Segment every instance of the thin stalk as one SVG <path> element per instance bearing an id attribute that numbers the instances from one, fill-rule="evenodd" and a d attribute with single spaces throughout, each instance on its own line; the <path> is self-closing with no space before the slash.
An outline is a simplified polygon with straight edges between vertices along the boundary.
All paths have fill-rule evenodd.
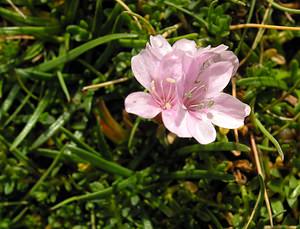
<path id="1" fill-rule="evenodd" d="M 230 30 L 236 30 L 246 28 L 252 28 L 265 29 L 282 30 L 299 31 L 300 31 L 300 27 L 281 26 L 277 25 L 261 24 L 249 23 L 245 23 L 247 24 L 242 24 L 232 25 L 230 26 Z"/>
<path id="2" fill-rule="evenodd" d="M 254 156 L 256 166 L 258 174 L 260 175 L 264 183 L 265 177 L 265 173 L 264 175 L 263 171 L 259 155 L 259 153 L 258 153 L 255 141 L 253 134 L 250 135 L 250 140 L 252 149 Z M 264 185 L 264 193 L 265 201 L 268 212 L 270 223 L 271 227 L 273 227 L 273 222 L 272 211 L 271 207 L 270 202 L 267 191 Z"/>
<path id="3" fill-rule="evenodd" d="M 93 90 L 97 90 L 101 88 L 109 86 L 120 83 L 128 81 L 130 79 L 127 77 L 122 77 L 122 78 L 114 80 L 103 82 L 104 83 L 95 84 L 83 87 L 82 90 L 82 91 Z"/>

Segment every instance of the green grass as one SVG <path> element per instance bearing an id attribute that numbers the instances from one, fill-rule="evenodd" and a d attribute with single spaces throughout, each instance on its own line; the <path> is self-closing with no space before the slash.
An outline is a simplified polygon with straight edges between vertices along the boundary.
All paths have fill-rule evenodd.
<path id="1" fill-rule="evenodd" d="M 146 228 L 262 228 L 267 225 L 287 226 L 299 224 L 300 168 L 300 147 L 299 143 L 300 125 L 300 76 L 299 63 L 300 57 L 299 32 L 255 29 L 230 30 L 230 25 L 261 22 L 265 17 L 265 24 L 299 27 L 299 9 L 292 9 L 271 1 L 230 0 L 226 1 L 192 0 L 170 1 L 158 0 L 140 1 L 76 0 L 54 1 L 0 0 L 0 229 L 23 228 Z M 240 142 L 236 142 L 233 130 L 218 129 L 217 141 L 208 145 L 200 145 L 193 139 L 175 139 L 158 123 L 126 114 L 124 110 L 124 100 L 127 95 L 142 88 L 133 77 L 130 64 L 132 56 L 136 55 L 146 44 L 150 34 L 164 34 L 171 43 L 182 38 L 195 40 L 199 47 L 224 44 L 237 54 L 242 64 L 236 76 L 236 92 L 239 99 L 251 105 L 252 112 L 245 126 L 238 130 Z M 124 77 L 130 80 L 89 91 L 81 90 L 88 85 L 108 82 Z M 257 152 L 253 152 L 249 136 L 254 136 Z M 270 203 L 265 201 L 265 189 Z M 225 91 L 231 93 L 231 84 Z M 124 5 L 129 7 L 132 12 L 125 10 Z M 258 175 L 257 166 L 262 170 Z"/>

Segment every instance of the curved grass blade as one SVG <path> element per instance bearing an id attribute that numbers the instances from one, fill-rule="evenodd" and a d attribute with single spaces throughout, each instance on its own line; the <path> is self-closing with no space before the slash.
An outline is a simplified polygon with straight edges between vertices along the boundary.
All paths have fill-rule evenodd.
<path id="1" fill-rule="evenodd" d="M 22 142 L 32 129 L 35 125 L 38 120 L 38 119 L 43 112 L 45 110 L 54 94 L 55 94 L 55 90 L 50 91 L 52 92 L 47 91 L 45 96 L 44 97 L 39 103 L 36 109 L 32 115 L 29 119 L 26 125 L 23 129 L 15 139 L 10 148 L 11 151 L 17 148 L 21 142 Z"/>
<path id="2" fill-rule="evenodd" d="M 57 204 L 51 208 L 51 210 L 55 210 L 67 204 L 77 201 L 84 201 L 96 199 L 98 200 L 99 199 L 104 198 L 112 194 L 113 193 L 113 189 L 114 188 L 111 187 L 95 192 L 82 195 L 76 196 L 71 197 Z"/>
<path id="3" fill-rule="evenodd" d="M 279 10 L 283 11 L 287 13 L 294 14 L 300 14 L 300 10 L 298 9 L 291 8 L 285 7 L 277 3 L 272 0 L 266 0 L 271 4 L 272 4 L 273 7 Z"/>
<path id="4" fill-rule="evenodd" d="M 55 58 L 51 60 L 41 64 L 35 67 L 27 69 L 25 70 L 34 70 L 32 69 L 39 71 L 48 71 L 63 64 L 72 60 L 91 49 L 102 44 L 109 42 L 113 40 L 124 38 L 135 38 L 139 35 L 133 34 L 118 33 L 116 34 L 112 34 L 106 35 L 90 41 L 69 51 L 66 53 Z"/>
<path id="5" fill-rule="evenodd" d="M 263 125 L 255 116 L 255 122 L 258 127 L 261 131 L 274 145 L 278 152 L 280 156 L 282 161 L 284 160 L 284 154 L 281 148 L 279 143 L 278 142 L 272 135 Z"/>
<path id="6" fill-rule="evenodd" d="M 181 148 L 175 151 L 176 154 L 181 156 L 189 154 L 194 152 L 209 151 L 229 151 L 236 150 L 249 153 L 250 152 L 250 148 L 244 144 L 232 142 L 215 142 L 217 143 L 206 144 L 208 145 L 203 145 L 197 144 L 184 147 Z"/>
<path id="7" fill-rule="evenodd" d="M 202 18 L 198 16 L 194 13 L 178 5 L 173 3 L 173 2 L 168 1 L 164 1 L 165 4 L 169 6 L 173 7 L 182 12 L 185 13 L 190 16 L 193 17 L 199 22 L 206 28 L 208 28 L 208 23 Z"/>

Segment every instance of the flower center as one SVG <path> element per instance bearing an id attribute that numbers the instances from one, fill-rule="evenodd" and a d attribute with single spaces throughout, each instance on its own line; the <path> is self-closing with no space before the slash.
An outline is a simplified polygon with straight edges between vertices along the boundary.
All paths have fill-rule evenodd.
<path id="1" fill-rule="evenodd" d="M 176 83 L 176 79 L 169 77 L 158 81 L 152 80 L 150 89 L 150 93 L 152 96 L 154 100 L 162 109 L 166 110 L 170 109 L 174 106 L 176 97 L 175 91 Z"/>

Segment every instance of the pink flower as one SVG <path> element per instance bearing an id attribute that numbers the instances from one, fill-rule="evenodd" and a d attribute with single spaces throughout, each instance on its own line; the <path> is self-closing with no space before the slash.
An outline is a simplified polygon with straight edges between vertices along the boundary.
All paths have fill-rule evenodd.
<path id="1" fill-rule="evenodd" d="M 163 122 L 168 129 L 168 123 L 173 123 L 175 114 L 178 109 L 177 82 L 182 76 L 182 57 L 185 52 L 190 52 L 184 48 L 186 47 L 180 45 L 181 41 L 176 42 L 173 47 L 161 36 L 159 35 L 154 37 L 150 36 L 150 44 L 146 44 L 146 49 L 143 50 L 137 55 L 132 58 L 132 67 L 133 73 L 138 82 L 144 86 L 150 93 L 142 92 L 136 92 L 129 94 L 125 100 L 125 108 L 128 113 L 132 113 L 144 118 L 153 118 L 162 112 L 162 118 Z M 181 135 L 179 128 L 176 134 Z M 195 43 L 192 41 L 188 41 L 185 43 Z"/>
<path id="2" fill-rule="evenodd" d="M 171 47 L 167 41 L 161 36 L 150 37 L 150 44 L 147 44 L 146 49 L 136 56 L 132 58 L 132 68 L 135 77 L 150 93 L 136 92 L 129 95 L 125 100 L 125 108 L 127 112 L 135 114 L 145 118 L 152 118 L 161 113 L 163 122 L 166 128 L 180 137 L 194 137 L 200 144 L 207 144 L 213 142 L 216 137 L 216 131 L 213 124 L 226 128 L 238 128 L 244 124 L 244 118 L 250 114 L 250 107 L 232 96 L 222 92 L 238 68 L 238 59 L 231 51 L 227 51 L 227 47 L 223 45 L 213 48 L 210 47 L 197 49 L 195 42 L 184 39 L 178 41 Z"/>

